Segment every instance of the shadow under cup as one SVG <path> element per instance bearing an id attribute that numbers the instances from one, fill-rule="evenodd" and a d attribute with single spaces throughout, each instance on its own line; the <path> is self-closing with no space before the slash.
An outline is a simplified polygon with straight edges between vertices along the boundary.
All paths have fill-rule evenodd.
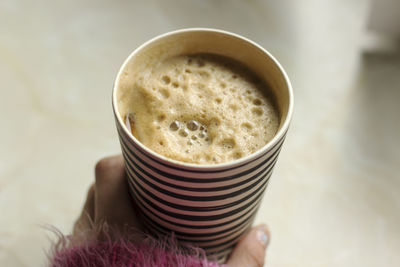
<path id="1" fill-rule="evenodd" d="M 268 52 L 252 41 L 231 33 L 210 29 L 187 29 L 168 33 L 152 39 L 135 50 L 123 64 L 116 79 L 113 91 L 113 105 L 117 128 L 128 175 L 128 180 L 131 194 L 140 209 L 146 227 L 154 234 L 166 234 L 173 231 L 179 240 L 186 241 L 205 250 L 208 256 L 224 260 L 244 232 L 251 226 L 267 186 L 287 131 L 293 108 L 293 98 L 290 82 L 281 66 Z M 126 127 L 120 115 L 118 100 L 123 96 L 119 94 L 119 89 L 124 86 L 133 87 L 133 81 L 126 78 L 126 73 L 135 73 L 157 61 L 179 55 L 194 54 L 196 53 L 212 53 L 232 58 L 244 64 L 268 84 L 274 96 L 280 115 L 279 130 L 273 139 L 262 148 L 251 155 L 226 163 L 211 165 L 188 164 L 167 158 L 152 151 L 139 142 Z"/>

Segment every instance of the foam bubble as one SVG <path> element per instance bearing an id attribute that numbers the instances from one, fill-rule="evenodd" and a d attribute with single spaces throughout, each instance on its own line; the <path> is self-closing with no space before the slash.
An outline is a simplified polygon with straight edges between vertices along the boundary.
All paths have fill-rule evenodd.
<path id="1" fill-rule="evenodd" d="M 180 129 L 179 131 L 179 135 L 183 137 L 187 137 L 188 135 L 189 134 L 187 129 Z"/>
<path id="2" fill-rule="evenodd" d="M 180 122 L 176 121 L 173 121 L 170 125 L 170 130 L 175 131 L 177 131 L 180 127 Z"/>
<path id="3" fill-rule="evenodd" d="M 262 104 L 262 101 L 259 99 L 257 98 L 253 100 L 253 104 L 258 106 Z"/>
<path id="4" fill-rule="evenodd" d="M 253 126 L 252 127 L 251 123 L 247 122 L 245 122 L 241 124 L 241 129 L 247 132 L 250 132 L 248 131 L 252 130 Z"/>
<path id="5" fill-rule="evenodd" d="M 219 145 L 222 149 L 224 151 L 228 151 L 233 149 L 236 145 L 236 143 L 234 139 L 232 138 L 225 138 L 227 139 L 223 139 L 219 144 Z"/>
<path id="6" fill-rule="evenodd" d="M 196 131 L 199 127 L 199 123 L 198 122 L 194 120 L 191 120 L 187 122 L 187 128 L 192 131 Z"/>
<path id="7" fill-rule="evenodd" d="M 166 76 L 162 76 L 162 78 L 161 78 L 163 83 L 165 84 L 169 84 L 171 80 L 170 77 L 165 75 Z"/>
<path id="8" fill-rule="evenodd" d="M 164 88 L 161 88 L 160 91 L 161 96 L 166 99 L 167 98 L 171 97 L 170 96 L 170 93 L 168 89 Z"/>
<path id="9" fill-rule="evenodd" d="M 263 110 L 261 108 L 257 107 L 258 108 L 252 108 L 251 111 L 252 113 L 258 116 L 261 116 L 263 114 Z"/>

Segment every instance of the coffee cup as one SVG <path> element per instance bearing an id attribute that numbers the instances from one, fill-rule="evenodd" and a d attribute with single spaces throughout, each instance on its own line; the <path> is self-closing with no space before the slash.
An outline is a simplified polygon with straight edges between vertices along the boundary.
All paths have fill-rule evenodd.
<path id="1" fill-rule="evenodd" d="M 286 135 L 293 111 L 293 95 L 290 82 L 284 70 L 276 59 L 268 52 L 256 43 L 236 34 L 214 29 L 195 28 L 179 30 L 163 34 L 145 43 L 132 52 L 123 64 L 116 78 L 113 90 L 112 101 L 117 129 L 125 162 L 130 192 L 138 206 L 143 220 L 149 232 L 158 235 L 174 233 L 178 240 L 203 248 L 208 256 L 223 260 L 231 251 L 240 238 L 251 226 L 261 202 Z M 236 60 L 246 66 L 268 85 L 275 99 L 279 115 L 279 127 L 274 137 L 265 145 L 252 154 L 227 162 L 215 164 L 197 164 L 178 161 L 156 153 L 141 143 L 128 128 L 119 107 L 119 103 L 121 87 L 130 85 L 122 82 L 123 77 L 136 69 L 146 67 L 150 60 L 163 60 L 167 58 L 182 55 L 198 54 L 200 53 L 215 54 Z"/>

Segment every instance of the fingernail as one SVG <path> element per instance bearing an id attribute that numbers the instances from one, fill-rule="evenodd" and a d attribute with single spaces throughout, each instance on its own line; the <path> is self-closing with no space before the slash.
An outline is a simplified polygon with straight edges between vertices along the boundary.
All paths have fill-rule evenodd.
<path id="1" fill-rule="evenodd" d="M 266 227 L 260 227 L 257 232 L 257 238 L 260 243 L 266 248 L 269 242 L 269 237 L 267 233 Z"/>

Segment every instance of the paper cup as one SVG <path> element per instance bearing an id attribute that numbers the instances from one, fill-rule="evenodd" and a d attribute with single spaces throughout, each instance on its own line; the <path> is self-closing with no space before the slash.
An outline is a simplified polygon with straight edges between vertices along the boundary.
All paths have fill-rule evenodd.
<path id="1" fill-rule="evenodd" d="M 287 132 L 293 109 L 293 95 L 289 79 L 277 60 L 267 51 L 255 43 L 236 34 L 214 29 L 185 29 L 164 34 L 149 41 L 137 48 L 124 62 L 116 78 L 113 90 L 113 106 L 118 133 L 125 162 L 131 194 L 140 209 L 145 225 L 151 233 L 160 234 L 174 233 L 179 240 L 189 242 L 204 249 L 207 255 L 222 259 L 228 255 L 241 236 L 251 226 L 270 178 L 279 153 Z M 121 96 L 119 92 L 122 76 L 136 69 L 146 67 L 148 60 L 162 60 L 169 57 L 195 53 L 212 53 L 232 58 L 246 65 L 268 84 L 275 98 L 280 116 L 279 129 L 274 138 L 263 147 L 251 155 L 226 163 L 211 165 L 190 164 L 170 159 L 152 151 L 139 142 L 129 131 L 120 115 L 118 100 Z M 129 86 L 125 82 L 122 86 Z"/>

